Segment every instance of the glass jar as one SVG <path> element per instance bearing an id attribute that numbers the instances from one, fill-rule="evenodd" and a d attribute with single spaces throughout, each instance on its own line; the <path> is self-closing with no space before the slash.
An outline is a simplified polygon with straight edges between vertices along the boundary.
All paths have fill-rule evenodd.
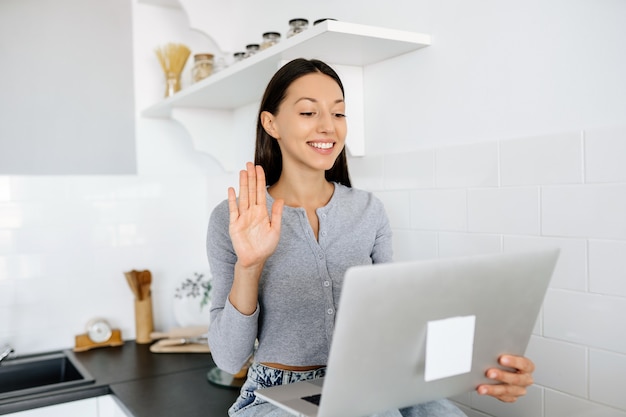
<path id="1" fill-rule="evenodd" d="M 249 44 L 247 45 L 246 46 L 246 50 L 245 57 L 249 57 L 257 53 L 260 49 L 260 45 L 258 44 Z"/>
<path id="2" fill-rule="evenodd" d="M 194 54 L 194 64 L 192 68 L 192 78 L 193 84 L 211 75 L 213 71 L 214 55 L 209 53 L 203 53 L 199 54 Z"/>
<path id="3" fill-rule="evenodd" d="M 308 27 L 309 22 L 307 19 L 301 18 L 294 18 L 296 19 L 291 19 L 289 22 L 289 29 L 286 35 L 287 38 L 291 38 L 290 37 L 307 29 Z"/>
<path id="4" fill-rule="evenodd" d="M 280 41 L 281 37 L 280 33 L 278 32 L 265 32 L 262 36 L 263 41 L 261 44 L 260 49 L 263 50 L 269 47 L 274 45 Z"/>
<path id="5" fill-rule="evenodd" d="M 233 55 L 233 63 L 236 63 L 242 61 L 245 57 L 246 56 L 245 52 L 235 52 Z"/>

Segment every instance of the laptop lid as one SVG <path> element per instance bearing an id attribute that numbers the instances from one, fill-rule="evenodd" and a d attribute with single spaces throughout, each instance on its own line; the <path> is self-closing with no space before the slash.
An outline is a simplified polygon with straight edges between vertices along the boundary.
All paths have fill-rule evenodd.
<path id="1" fill-rule="evenodd" d="M 504 353 L 524 355 L 560 251 L 556 249 L 530 253 L 512 253 L 423 261 L 401 262 L 352 267 L 346 272 L 319 409 L 303 403 L 306 412 L 300 410 L 297 386 L 289 387 L 289 396 L 280 387 L 258 390 L 262 397 L 278 405 L 285 402 L 292 413 L 304 415 L 356 417 L 451 396 L 474 390 L 480 383 L 491 382 L 484 376 L 486 369 L 497 366 L 497 358 Z M 301 385 L 312 387 L 306 382 Z"/>

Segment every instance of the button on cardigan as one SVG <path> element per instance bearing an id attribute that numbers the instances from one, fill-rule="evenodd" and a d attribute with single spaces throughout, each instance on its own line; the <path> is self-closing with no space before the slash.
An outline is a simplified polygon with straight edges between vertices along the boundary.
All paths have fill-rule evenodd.
<path id="1" fill-rule="evenodd" d="M 219 367 L 229 373 L 237 373 L 253 352 L 255 342 L 258 338 L 258 346 L 254 354 L 256 362 L 271 362 L 294 366 L 326 365 L 327 361 L 344 274 L 350 266 L 392 261 L 391 229 L 382 202 L 371 193 L 334 183 L 335 190 L 327 205 L 318 209 L 319 232 L 317 241 L 309 223 L 304 208 L 284 207 L 280 239 L 276 250 L 266 263 L 260 280 L 258 302 L 255 313 L 248 316 L 240 313 L 227 299 L 233 282 L 234 266 L 237 260 L 228 231 L 229 220 L 228 201 L 223 201 L 213 211 L 210 218 L 207 237 L 207 251 L 212 277 L 212 288 L 209 335 L 209 343 L 214 360 Z M 267 193 L 268 211 L 273 203 L 272 197 Z"/>

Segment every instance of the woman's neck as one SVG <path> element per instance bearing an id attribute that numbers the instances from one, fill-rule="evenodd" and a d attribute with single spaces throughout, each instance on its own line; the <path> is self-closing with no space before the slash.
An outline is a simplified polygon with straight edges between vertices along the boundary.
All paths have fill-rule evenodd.
<path id="1" fill-rule="evenodd" d="M 325 206 L 330 200 L 334 192 L 334 185 L 328 182 L 324 177 L 313 179 L 287 177 L 282 174 L 278 181 L 269 188 L 270 195 L 275 199 L 283 199 L 286 205 L 292 207 L 303 207 L 307 209 L 314 209 Z"/>

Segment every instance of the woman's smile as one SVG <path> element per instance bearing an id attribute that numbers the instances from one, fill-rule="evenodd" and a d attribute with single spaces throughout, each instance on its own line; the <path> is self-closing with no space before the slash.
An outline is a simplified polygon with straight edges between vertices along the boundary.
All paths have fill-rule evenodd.
<path id="1" fill-rule="evenodd" d="M 324 153 L 331 153 L 335 145 L 335 141 L 324 141 L 316 142 L 310 141 L 312 142 L 307 142 L 308 145 L 314 148 L 319 151 L 321 151 Z"/>

